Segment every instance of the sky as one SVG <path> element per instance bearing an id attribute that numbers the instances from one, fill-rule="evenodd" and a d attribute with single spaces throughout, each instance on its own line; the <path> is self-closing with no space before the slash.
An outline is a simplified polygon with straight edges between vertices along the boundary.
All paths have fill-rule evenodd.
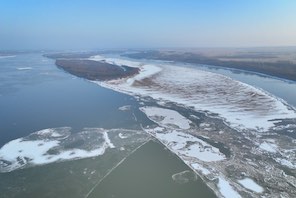
<path id="1" fill-rule="evenodd" d="M 296 0 L 146 0 L 43 0 L 0 0 L 0 50 L 13 49 L 70 49 L 74 50 L 83 49 L 118 48 L 147 48 L 170 47 L 238 47 L 281 46 L 296 46 Z"/>

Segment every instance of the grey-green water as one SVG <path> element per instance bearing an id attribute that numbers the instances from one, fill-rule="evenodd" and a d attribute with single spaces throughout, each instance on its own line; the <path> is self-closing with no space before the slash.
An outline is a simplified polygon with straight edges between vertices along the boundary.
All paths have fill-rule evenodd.
<path id="1" fill-rule="evenodd" d="M 89 198 L 158 198 L 209 198 L 216 197 L 212 190 L 207 187 L 199 177 L 193 179 L 187 178 L 188 182 L 173 181 L 172 175 L 188 170 L 190 170 L 187 165 L 182 162 L 177 156 L 172 153 L 159 143 L 151 141 L 143 146 L 130 156 L 98 185 L 90 195 Z"/>

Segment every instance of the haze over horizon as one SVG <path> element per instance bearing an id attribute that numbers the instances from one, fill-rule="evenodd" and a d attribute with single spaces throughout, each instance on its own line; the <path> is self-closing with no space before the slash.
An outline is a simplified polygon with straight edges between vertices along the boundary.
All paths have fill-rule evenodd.
<path id="1" fill-rule="evenodd" d="M 217 0 L 201 1 L 190 0 L 186 1 L 152 0 L 148 2 L 132 0 L 125 1 L 113 0 L 57 1 L 59 0 L 44 1 L 30 0 L 24 1 L 16 0 L 0 1 L 0 50 L 35 49 L 73 49 L 114 48 L 140 48 L 175 47 L 225 47 L 296 46 L 296 1 L 284 0 L 263 0 L 259 1 L 253 0 L 244 1 L 240 0 L 231 0 L 221 1 Z"/>

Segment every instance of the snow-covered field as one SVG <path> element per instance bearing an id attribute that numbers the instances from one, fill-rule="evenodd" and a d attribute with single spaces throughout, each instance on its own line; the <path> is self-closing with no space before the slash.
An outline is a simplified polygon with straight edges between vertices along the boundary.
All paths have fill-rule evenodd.
<path id="1" fill-rule="evenodd" d="M 269 128 L 275 126 L 275 119 L 296 118 L 296 111 L 290 107 L 282 100 L 264 91 L 222 75 L 192 68 L 161 64 L 156 65 L 146 64 L 143 62 L 135 62 L 117 58 L 115 59 L 109 58 L 105 59 L 100 56 L 100 58 L 90 58 L 98 61 L 104 60 L 110 63 L 114 63 L 118 65 L 125 65 L 133 67 L 139 67 L 141 71 L 139 74 L 129 78 L 96 83 L 102 86 L 118 91 L 133 95 L 148 96 L 161 101 L 169 101 L 193 107 L 197 110 L 215 113 L 225 120 L 228 125 L 238 130 L 244 130 L 249 129 L 259 131 L 268 131 Z"/>

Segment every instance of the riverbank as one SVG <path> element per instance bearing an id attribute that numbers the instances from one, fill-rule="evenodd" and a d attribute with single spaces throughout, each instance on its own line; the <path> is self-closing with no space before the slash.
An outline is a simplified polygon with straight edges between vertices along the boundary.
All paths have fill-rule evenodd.
<path id="1" fill-rule="evenodd" d="M 296 81 L 296 64 L 292 61 L 288 60 L 284 61 L 280 59 L 278 60 L 272 60 L 267 59 L 266 55 L 259 54 L 254 58 L 250 59 L 249 56 L 243 57 L 239 57 L 240 59 L 233 55 L 232 56 L 226 55 L 213 56 L 196 53 L 192 52 L 170 51 L 144 51 L 130 54 L 125 54 L 124 56 L 135 59 L 147 59 L 169 61 L 196 64 L 210 65 L 222 67 L 242 70 L 254 72 L 268 75 L 289 80 Z"/>

